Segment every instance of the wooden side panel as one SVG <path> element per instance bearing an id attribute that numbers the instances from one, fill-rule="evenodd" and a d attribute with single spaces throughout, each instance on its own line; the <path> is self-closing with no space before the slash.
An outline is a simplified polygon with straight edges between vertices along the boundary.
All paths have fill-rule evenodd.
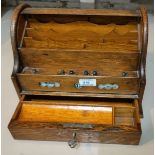
<path id="1" fill-rule="evenodd" d="M 134 121 L 135 121 L 134 117 L 134 113 L 135 109 L 133 108 L 129 108 L 119 107 L 115 107 L 114 110 L 115 116 L 115 120 L 114 121 L 116 125 L 135 125 Z"/>
<path id="2" fill-rule="evenodd" d="M 12 75 L 13 75 L 17 72 L 19 71 L 19 65 L 21 65 L 19 56 L 18 49 L 20 43 L 22 39 L 22 35 L 25 27 L 24 26 L 26 21 L 22 15 L 21 14 L 21 13 L 25 8 L 30 7 L 28 4 L 22 4 L 15 8 L 15 9 L 12 16 L 11 23 L 10 31 L 11 39 L 12 48 L 14 56 L 14 64 L 13 71 Z"/>
<path id="3" fill-rule="evenodd" d="M 95 93 L 104 93 L 129 94 L 137 94 L 138 92 L 139 86 L 138 79 L 136 78 L 111 78 L 105 77 L 105 78 L 94 76 L 95 77 L 89 76 L 56 76 L 38 75 L 34 75 L 18 74 L 17 76 L 23 91 L 40 91 L 63 92 L 81 92 L 86 93 L 90 92 Z M 89 86 L 83 87 L 79 89 L 75 88 L 75 84 L 78 83 L 79 83 L 79 79 L 96 79 L 96 84 L 108 84 L 106 83 L 114 84 L 118 84 L 120 88 L 116 89 L 107 90 L 103 89 L 98 89 L 97 87 L 93 86 Z M 52 87 L 54 88 L 42 87 L 40 86 L 40 82 L 58 82 L 60 83 L 60 87 Z"/>
<path id="4" fill-rule="evenodd" d="M 20 45 L 22 41 L 24 36 L 24 32 L 25 30 L 27 21 L 26 20 L 24 17 L 25 16 L 20 15 L 18 21 L 19 19 L 17 27 L 17 47 L 20 47 Z"/>
<path id="5" fill-rule="evenodd" d="M 147 49 L 148 43 L 148 18 L 147 11 L 145 7 L 141 7 L 140 9 L 142 17 L 141 20 L 141 39 L 142 37 L 141 41 L 142 47 L 141 52 L 142 50 L 141 54 L 140 67 L 141 76 L 140 83 L 139 98 L 139 103 L 141 107 L 140 110 L 140 114 L 141 112 L 143 116 L 142 103 L 142 101 L 145 88 L 146 82 L 146 70 L 145 72 L 146 62 Z"/>
<path id="6" fill-rule="evenodd" d="M 13 83 L 18 96 L 20 99 L 20 94 L 21 96 L 20 92 L 21 94 L 21 88 L 17 79 L 16 75 L 12 75 L 11 78 Z"/>

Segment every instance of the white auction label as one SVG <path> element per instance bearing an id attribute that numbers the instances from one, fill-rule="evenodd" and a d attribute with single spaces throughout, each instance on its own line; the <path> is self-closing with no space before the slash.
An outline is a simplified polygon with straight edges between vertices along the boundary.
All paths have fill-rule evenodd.
<path id="1" fill-rule="evenodd" d="M 96 79 L 79 79 L 79 82 L 80 86 L 96 86 Z"/>

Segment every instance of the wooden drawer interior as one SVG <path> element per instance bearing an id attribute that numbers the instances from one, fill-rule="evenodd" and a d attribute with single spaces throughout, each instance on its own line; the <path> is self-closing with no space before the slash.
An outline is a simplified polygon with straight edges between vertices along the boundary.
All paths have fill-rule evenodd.
<path id="1" fill-rule="evenodd" d="M 66 97 L 38 96 L 30 95 L 24 97 L 21 100 L 10 122 L 8 127 L 12 135 L 15 139 L 36 140 L 40 140 L 65 141 L 69 142 L 73 138 L 73 134 L 76 134 L 78 142 L 95 142 L 115 144 L 139 144 L 140 139 L 141 135 L 141 130 L 140 119 L 139 114 L 138 101 L 133 99 L 116 99 L 104 98 L 72 97 Z"/>
<path id="2" fill-rule="evenodd" d="M 52 123 L 61 124 L 65 125 L 66 123 L 69 124 L 78 124 L 101 125 L 106 125 L 115 127 L 116 126 L 129 126 L 133 128 L 137 128 L 139 123 L 140 123 L 139 118 L 138 108 L 137 104 L 138 104 L 136 100 L 128 99 L 100 99 L 90 98 L 92 99 L 86 98 L 81 98 L 71 97 L 64 100 L 64 97 L 54 97 L 42 96 L 41 98 L 38 96 L 32 97 L 34 96 L 27 96 L 24 100 L 20 102 L 20 107 L 16 113 L 16 116 L 14 116 L 14 120 L 20 122 L 26 122 L 37 123 L 35 122 L 44 123 Z"/>

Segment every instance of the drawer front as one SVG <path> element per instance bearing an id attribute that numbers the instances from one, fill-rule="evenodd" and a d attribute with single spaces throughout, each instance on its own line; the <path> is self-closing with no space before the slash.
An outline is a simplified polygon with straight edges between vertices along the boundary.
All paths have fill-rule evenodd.
<path id="1" fill-rule="evenodd" d="M 30 140 L 36 140 L 55 141 L 63 141 L 68 142 L 72 140 L 73 138 L 73 134 L 76 133 L 76 139 L 78 143 L 84 143 L 82 142 L 90 143 L 88 142 L 97 143 L 116 144 L 120 144 L 137 145 L 139 144 L 141 135 L 141 131 L 132 130 L 129 128 L 125 128 L 124 130 L 112 129 L 108 131 L 104 131 L 104 128 L 100 127 L 101 130 L 90 129 L 70 128 L 63 128 L 63 127 L 45 123 L 25 123 L 21 122 L 17 123 L 18 122 L 13 122 L 13 123 L 9 125 L 10 133 L 11 131 L 12 135 L 15 139 Z"/>
<path id="2" fill-rule="evenodd" d="M 36 75 L 32 75 L 18 74 L 17 77 L 23 91 L 37 91 L 56 92 L 80 92 L 85 93 L 83 92 L 90 93 L 107 93 L 126 94 L 136 94 L 138 93 L 139 83 L 137 78 L 116 78 L 104 77 L 106 78 L 100 77 L 88 77 L 62 76 L 54 76 Z"/>
<path id="3" fill-rule="evenodd" d="M 44 99 L 40 97 L 35 98 L 31 97 L 20 102 L 8 126 L 10 131 L 15 139 L 41 140 L 49 140 L 64 141 L 68 142 L 72 141 L 81 142 L 98 142 L 102 143 L 125 144 L 138 144 L 140 139 L 141 133 L 140 122 L 138 108 L 138 104 L 137 100 L 120 99 L 116 101 L 116 99 L 111 100 L 98 100 L 94 101 L 88 100 L 87 101 L 81 100 L 69 100 L 69 98 L 65 100 L 52 100 L 48 98 Z"/>

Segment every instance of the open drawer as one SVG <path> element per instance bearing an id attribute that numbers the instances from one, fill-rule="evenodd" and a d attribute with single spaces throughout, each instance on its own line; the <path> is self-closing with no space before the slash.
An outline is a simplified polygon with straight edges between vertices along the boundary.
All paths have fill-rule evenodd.
<path id="1" fill-rule="evenodd" d="M 113 99 L 103 98 L 105 99 L 97 98 L 85 98 L 67 97 L 33 96 L 23 96 L 12 118 L 8 127 L 14 138 L 17 139 L 42 140 L 65 141 L 69 142 L 71 147 L 78 142 L 92 142 L 128 144 L 138 144 L 140 140 L 141 133 L 140 118 L 139 116 L 138 101 L 133 99 Z"/>

